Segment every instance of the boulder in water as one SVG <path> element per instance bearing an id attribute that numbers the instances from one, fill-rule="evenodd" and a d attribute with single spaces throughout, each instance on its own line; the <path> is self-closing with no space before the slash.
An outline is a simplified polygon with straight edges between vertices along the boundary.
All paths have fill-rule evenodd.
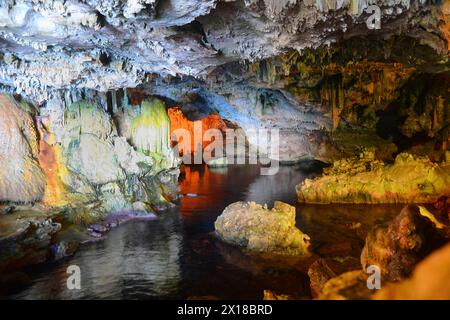
<path id="1" fill-rule="evenodd" d="M 289 255 L 308 255 L 309 240 L 309 236 L 301 232 L 295 225 L 295 207 L 289 205 L 285 203 L 276 201 L 272 210 L 268 209 L 266 205 L 263 206 L 254 202 L 237 202 L 228 206 L 215 222 L 215 229 L 218 236 L 223 240 L 228 243 L 242 247 L 251 251 Z"/>

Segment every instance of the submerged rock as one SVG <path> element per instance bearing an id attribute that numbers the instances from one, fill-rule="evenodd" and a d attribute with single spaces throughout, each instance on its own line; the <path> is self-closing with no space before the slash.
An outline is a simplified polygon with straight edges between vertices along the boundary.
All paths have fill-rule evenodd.
<path id="1" fill-rule="evenodd" d="M 374 156 L 369 154 L 359 159 L 346 159 L 335 162 L 332 167 L 324 171 L 324 175 L 313 180 L 307 179 L 302 184 L 297 186 L 298 201 L 309 203 L 428 203 L 435 202 L 441 195 L 450 193 L 450 166 L 445 163 L 439 164 L 431 162 L 428 158 L 415 157 L 409 154 L 403 153 L 396 157 L 394 164 L 387 164 L 375 160 Z"/>
<path id="2" fill-rule="evenodd" d="M 309 240 L 309 236 L 301 232 L 296 226 L 295 215 L 296 215 L 295 208 L 285 203 L 277 201 L 271 210 L 264 206 L 251 202 L 237 202 L 229 205 L 217 219 L 215 223 L 215 229 L 218 236 L 223 240 L 228 243 L 242 247 L 251 251 L 289 255 L 308 255 Z"/>

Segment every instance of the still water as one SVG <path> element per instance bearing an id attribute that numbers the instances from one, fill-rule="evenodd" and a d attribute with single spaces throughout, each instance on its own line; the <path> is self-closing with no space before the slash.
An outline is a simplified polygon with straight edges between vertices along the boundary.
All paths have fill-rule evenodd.
<path id="1" fill-rule="evenodd" d="M 306 260 L 295 259 L 283 261 L 246 255 L 239 250 L 222 244 L 211 235 L 214 228 L 214 221 L 228 204 L 242 200 L 272 204 L 275 199 L 295 204 L 295 186 L 307 177 L 315 176 L 294 167 L 281 167 L 279 173 L 273 176 L 261 176 L 257 166 L 231 166 L 226 169 L 209 169 L 204 166 L 185 167 L 180 180 L 180 185 L 184 196 L 179 207 L 161 214 L 157 220 L 128 222 L 112 230 L 104 240 L 82 246 L 74 257 L 55 264 L 45 265 L 31 272 L 32 283 L 9 298 L 22 299 L 185 299 L 190 298 L 261 299 L 266 289 L 300 298 L 310 298 L 309 281 L 306 270 L 315 257 L 330 257 L 338 259 L 357 258 L 361 252 L 365 235 L 371 226 L 389 218 L 400 211 L 398 206 L 355 206 L 307 205 L 297 206 L 297 222 L 300 229 L 311 236 L 314 257 Z M 68 290 L 66 284 L 68 276 L 66 272 L 69 265 L 78 265 L 81 270 L 81 290 Z"/>

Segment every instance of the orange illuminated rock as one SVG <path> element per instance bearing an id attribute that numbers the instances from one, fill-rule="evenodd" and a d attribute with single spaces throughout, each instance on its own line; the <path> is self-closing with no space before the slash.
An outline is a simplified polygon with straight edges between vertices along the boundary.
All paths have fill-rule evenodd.
<path id="1" fill-rule="evenodd" d="M 450 299 L 450 243 L 439 250 L 434 252 L 422 262 L 418 264 L 410 278 L 401 282 L 389 285 L 383 288 L 375 295 L 374 299 L 382 300 L 386 299 L 405 300 L 446 300 Z"/>
<path id="2" fill-rule="evenodd" d="M 171 134 L 171 137 L 176 136 L 179 142 L 180 134 L 177 134 L 177 129 L 184 129 L 189 132 L 191 140 L 191 144 L 186 144 L 183 153 L 194 153 L 198 151 L 199 143 L 200 142 L 203 149 L 208 146 L 211 142 L 209 139 L 205 139 L 204 134 L 208 129 L 217 129 L 224 133 L 227 128 L 228 127 L 218 114 L 212 114 L 198 121 L 199 122 L 189 120 L 183 113 L 180 107 L 175 107 L 168 110 L 171 126 L 170 130 Z M 198 137 L 197 141 L 194 137 Z"/>
<path id="3" fill-rule="evenodd" d="M 46 185 L 43 203 L 50 205 L 61 205 L 66 204 L 66 196 L 65 187 L 60 177 L 68 174 L 66 166 L 62 163 L 61 156 L 61 152 L 58 146 L 54 144 L 54 136 L 51 132 L 50 127 L 50 122 L 48 117 L 37 117 L 37 128 L 40 136 L 39 147 L 39 153 L 38 157 L 39 163 L 46 176 Z"/>

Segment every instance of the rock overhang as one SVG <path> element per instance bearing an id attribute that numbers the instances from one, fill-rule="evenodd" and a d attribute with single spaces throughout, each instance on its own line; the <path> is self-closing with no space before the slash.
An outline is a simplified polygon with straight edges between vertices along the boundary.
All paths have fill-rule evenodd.
<path id="1" fill-rule="evenodd" d="M 127 87 L 135 87 L 146 82 L 150 74 L 161 76 L 190 76 L 203 79 L 217 67 L 233 61 L 254 61 L 279 55 L 289 50 L 299 50 L 337 43 L 349 38 L 374 34 L 383 39 L 396 34 L 403 34 L 417 38 L 444 57 L 448 57 L 448 41 L 442 28 L 446 20 L 445 9 L 448 3 L 444 1 L 440 4 L 396 0 L 390 1 L 384 0 L 373 2 L 380 8 L 382 28 L 378 30 L 367 29 L 366 21 L 370 15 L 365 11 L 370 4 L 366 1 L 303 1 L 297 0 L 275 1 L 270 0 L 222 1 L 177 0 L 79 1 L 33 1 L 27 0 L 19 1 L 7 0 L 2 3 L 0 10 L 0 33 L 3 58 L 0 63 L 0 82 L 21 94 L 46 101 L 49 91 L 74 88 L 104 91 Z"/>

